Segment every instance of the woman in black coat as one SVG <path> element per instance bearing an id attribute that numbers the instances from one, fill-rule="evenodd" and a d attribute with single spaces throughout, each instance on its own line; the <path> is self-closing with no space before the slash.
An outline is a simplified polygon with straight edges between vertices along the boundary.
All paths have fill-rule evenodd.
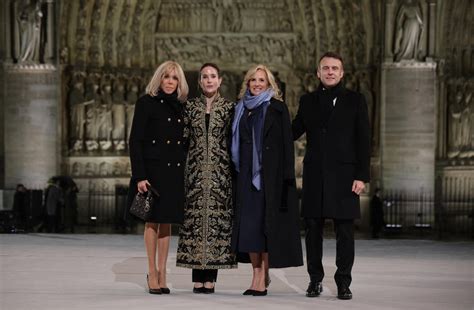
<path id="1" fill-rule="evenodd" d="M 188 86 L 182 68 L 177 62 L 167 61 L 160 65 L 155 72 L 146 89 L 147 94 L 138 99 L 135 109 L 129 141 L 132 174 L 129 196 L 134 197 L 137 192 L 147 192 L 150 186 L 158 192 L 159 196 L 152 208 L 152 216 L 145 224 L 144 237 L 148 260 L 148 268 L 147 283 L 151 294 L 170 293 L 166 285 L 166 264 L 168 253 L 171 230 L 171 223 L 182 223 L 183 219 L 184 193 L 184 177 L 185 151 L 183 145 L 183 103 L 186 99 L 188 92 Z M 158 264 L 156 264 L 156 256 L 158 256 Z"/>
<path id="2" fill-rule="evenodd" d="M 263 65 L 257 65 L 249 70 L 244 79 L 236 108 L 232 129 L 232 157 L 237 173 L 236 200 L 232 239 L 232 246 L 241 262 L 247 262 L 249 258 L 253 268 L 253 279 L 250 287 L 243 295 L 263 296 L 267 294 L 266 288 L 270 281 L 268 274 L 269 267 L 278 268 L 299 266 L 303 265 L 300 233 L 298 225 L 299 215 L 297 204 L 294 167 L 294 151 L 288 107 L 281 101 L 281 93 L 271 72 Z"/>

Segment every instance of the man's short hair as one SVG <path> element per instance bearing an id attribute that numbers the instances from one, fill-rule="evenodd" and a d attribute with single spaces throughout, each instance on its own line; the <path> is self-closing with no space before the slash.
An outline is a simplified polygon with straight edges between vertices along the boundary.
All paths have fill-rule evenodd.
<path id="1" fill-rule="evenodd" d="M 318 68 L 322 59 L 326 57 L 338 59 L 341 63 L 343 67 L 343 61 L 342 56 L 334 52 L 329 51 L 329 52 L 324 53 L 320 58 L 318 64 Z"/>

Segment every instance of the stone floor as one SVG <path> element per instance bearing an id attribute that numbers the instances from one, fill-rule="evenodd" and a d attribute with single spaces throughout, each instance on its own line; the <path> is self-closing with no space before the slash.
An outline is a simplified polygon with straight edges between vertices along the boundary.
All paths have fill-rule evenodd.
<path id="1" fill-rule="evenodd" d="M 336 287 L 332 277 L 334 270 L 335 241 L 331 238 L 324 243 L 325 256 L 323 261 L 327 275 L 323 283 L 325 292 L 318 298 L 308 298 L 303 295 L 308 281 L 305 267 L 270 270 L 271 282 L 268 297 L 241 296 L 251 280 L 251 270 L 249 264 L 241 264 L 238 269 L 220 271 L 215 295 L 196 295 L 191 292 L 190 270 L 175 267 L 177 238 L 172 239 L 168 267 L 168 284 L 172 291 L 171 295 L 150 295 L 145 292 L 145 272 L 146 260 L 141 235 L 98 235 L 20 234 L 2 234 L 0 238 L 0 310 L 83 309 L 217 309 L 407 309 L 474 309 L 474 242 L 445 242 L 418 240 L 356 240 L 356 260 L 353 270 L 353 283 L 351 288 L 355 297 L 350 301 L 341 301 L 335 297 Z"/>

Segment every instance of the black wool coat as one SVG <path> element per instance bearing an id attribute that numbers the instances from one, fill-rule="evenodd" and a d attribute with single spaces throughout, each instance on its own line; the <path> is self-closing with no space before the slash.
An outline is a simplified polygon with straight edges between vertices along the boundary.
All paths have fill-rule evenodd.
<path id="1" fill-rule="evenodd" d="M 352 191 L 352 185 L 354 180 L 369 182 L 370 150 L 370 140 L 368 114 L 365 99 L 362 94 L 347 89 L 343 89 L 337 98 L 335 106 L 326 124 L 321 115 L 322 106 L 318 99 L 317 92 L 323 91 L 320 87 L 317 91 L 304 95 L 300 99 L 298 112 L 292 124 L 293 135 L 295 140 L 305 133 L 307 141 L 303 167 L 303 183 L 302 216 L 306 218 L 318 218 L 351 219 L 360 218 L 360 205 L 359 196 Z"/>
<path id="2" fill-rule="evenodd" d="M 282 102 L 272 98 L 265 116 L 263 134 L 262 162 L 263 188 L 265 196 L 265 214 L 264 227 L 269 257 L 269 267 L 274 268 L 294 267 L 303 265 L 298 206 L 296 191 L 294 164 L 294 148 L 291 129 L 291 123 L 287 106 Z M 236 251 L 237 246 L 240 212 L 240 206 L 237 198 L 236 200 L 233 230 L 232 247 Z M 241 262 L 248 262 L 248 257 L 238 257 Z"/>
<path id="3" fill-rule="evenodd" d="M 147 179 L 160 195 L 154 206 L 153 218 L 149 222 L 166 223 L 182 223 L 184 208 L 184 177 L 185 151 L 183 133 L 184 126 L 183 115 L 183 104 L 177 101 L 176 97 L 160 93 L 156 96 L 144 95 L 136 102 L 129 143 L 132 174 L 129 191 L 129 208 L 137 190 L 137 182 Z"/>

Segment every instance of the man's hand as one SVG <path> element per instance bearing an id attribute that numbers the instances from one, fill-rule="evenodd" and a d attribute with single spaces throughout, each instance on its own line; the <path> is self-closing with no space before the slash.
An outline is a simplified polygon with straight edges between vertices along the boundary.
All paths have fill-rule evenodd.
<path id="1" fill-rule="evenodd" d="M 356 193 L 358 196 L 365 188 L 365 183 L 362 181 L 358 180 L 354 180 L 353 183 L 352 187 L 352 191 Z"/>
<path id="2" fill-rule="evenodd" d="M 137 186 L 138 190 L 139 193 L 143 193 L 148 191 L 147 185 L 148 186 L 151 184 L 147 181 L 149 180 L 144 180 L 139 182 L 138 182 Z"/>

